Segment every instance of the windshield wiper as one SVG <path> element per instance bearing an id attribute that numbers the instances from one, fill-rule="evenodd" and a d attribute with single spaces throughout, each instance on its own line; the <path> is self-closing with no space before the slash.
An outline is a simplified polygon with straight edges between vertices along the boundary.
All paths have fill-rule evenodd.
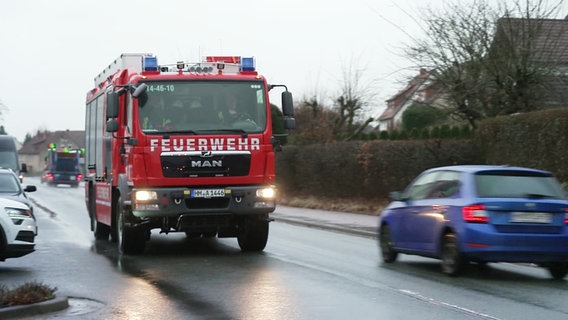
<path id="1" fill-rule="evenodd" d="M 173 135 L 183 134 L 187 134 L 194 135 L 198 134 L 195 131 L 191 130 L 184 130 L 164 131 L 159 131 L 148 130 L 144 131 L 145 134 L 156 135 L 168 135 L 175 134 Z"/>
<path id="2" fill-rule="evenodd" d="M 191 130 L 175 130 L 171 131 L 162 132 L 160 133 L 164 135 L 173 134 L 187 134 L 196 135 L 197 133 L 195 131 Z"/>
<path id="3" fill-rule="evenodd" d="M 243 138 L 248 136 L 249 133 L 243 129 L 235 128 L 233 129 L 215 129 L 199 130 L 196 132 L 203 133 L 234 133 L 241 134 Z"/>

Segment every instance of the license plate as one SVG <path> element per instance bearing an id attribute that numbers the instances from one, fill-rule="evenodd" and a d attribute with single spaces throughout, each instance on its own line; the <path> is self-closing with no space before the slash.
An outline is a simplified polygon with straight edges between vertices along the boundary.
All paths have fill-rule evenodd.
<path id="1" fill-rule="evenodd" d="M 220 197 L 224 197 L 225 195 L 225 189 L 194 189 L 192 190 L 191 191 L 191 197 L 194 198 L 207 198 Z"/>
<path id="2" fill-rule="evenodd" d="M 75 176 L 71 175 L 69 179 L 71 180 L 75 180 L 77 178 Z"/>
<path id="3" fill-rule="evenodd" d="M 512 212 L 510 221 L 516 223 L 552 223 L 552 217 L 550 213 L 544 212 Z"/>

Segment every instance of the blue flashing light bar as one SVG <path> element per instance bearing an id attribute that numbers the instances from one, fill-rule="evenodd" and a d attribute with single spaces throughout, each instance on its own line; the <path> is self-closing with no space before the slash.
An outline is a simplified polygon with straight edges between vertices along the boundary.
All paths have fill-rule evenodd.
<path id="1" fill-rule="evenodd" d="M 143 70 L 146 71 L 158 71 L 158 66 L 157 57 L 153 57 L 147 56 L 145 58 L 144 56 L 143 66 Z"/>
<path id="2" fill-rule="evenodd" d="M 241 60 L 241 65 L 242 71 L 255 71 L 255 62 L 254 57 L 242 57 Z"/>

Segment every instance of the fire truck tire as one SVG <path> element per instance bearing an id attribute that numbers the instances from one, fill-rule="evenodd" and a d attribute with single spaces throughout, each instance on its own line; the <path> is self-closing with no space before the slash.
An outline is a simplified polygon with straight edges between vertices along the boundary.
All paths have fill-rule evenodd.
<path id="1" fill-rule="evenodd" d="M 130 227 L 126 226 L 126 221 L 129 211 L 121 205 L 120 206 L 121 200 L 119 196 L 116 217 L 117 237 L 118 249 L 120 253 L 128 255 L 131 254 L 140 254 L 144 252 L 146 239 L 145 234 L 142 228 L 138 228 Z"/>
<path id="2" fill-rule="evenodd" d="M 93 218 L 91 218 L 91 219 L 93 226 L 93 233 L 96 240 L 108 240 L 110 233 L 110 227 L 102 223 L 97 221 Z"/>
<path id="3" fill-rule="evenodd" d="M 243 252 L 262 251 L 265 247 L 267 243 L 269 230 L 269 223 L 267 220 L 253 219 L 248 219 L 241 227 L 237 236 L 239 246 Z"/>

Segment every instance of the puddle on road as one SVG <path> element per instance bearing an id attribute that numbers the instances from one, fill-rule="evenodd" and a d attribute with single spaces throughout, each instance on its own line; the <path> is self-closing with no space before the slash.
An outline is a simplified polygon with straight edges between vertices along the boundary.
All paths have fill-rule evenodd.
<path id="1" fill-rule="evenodd" d="M 84 298 L 73 298 L 68 298 L 69 306 L 64 312 L 65 315 L 74 316 L 86 314 L 100 309 L 104 307 L 103 303 L 98 301 Z"/>
<path id="2" fill-rule="evenodd" d="M 88 314 L 93 313 L 103 308 L 105 304 L 99 301 L 94 300 L 86 298 L 68 297 L 68 304 L 69 306 L 65 309 L 58 311 L 39 314 L 21 318 L 23 320 L 35 320 L 39 319 L 44 320 L 50 320 L 57 319 L 55 320 L 68 319 L 96 319 L 92 317 L 94 316 L 89 317 Z"/>

